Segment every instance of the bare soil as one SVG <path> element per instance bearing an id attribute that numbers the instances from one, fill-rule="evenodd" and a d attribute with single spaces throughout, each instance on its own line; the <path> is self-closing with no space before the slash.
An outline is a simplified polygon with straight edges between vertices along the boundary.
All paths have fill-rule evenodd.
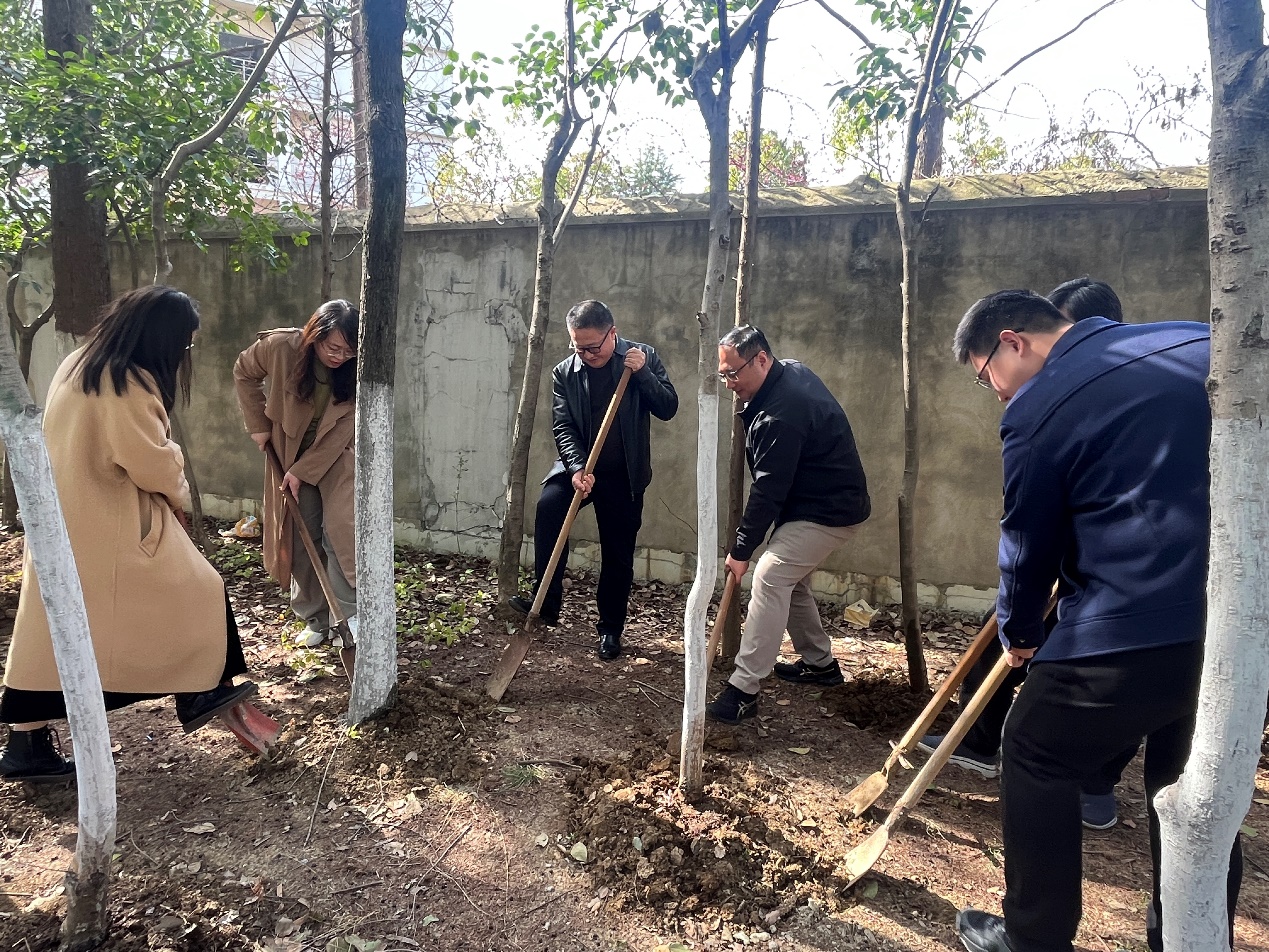
<path id="1" fill-rule="evenodd" d="M 263 709 L 286 725 L 279 746 L 268 760 L 247 756 L 218 724 L 184 736 L 169 699 L 139 704 L 110 716 L 118 777 L 118 830 L 108 950 L 217 950 L 661 950 L 955 950 L 954 914 L 966 904 L 998 911 L 1003 888 L 998 784 L 949 767 L 895 833 L 873 872 L 847 890 L 841 861 L 880 821 L 914 773 L 899 770 L 876 808 L 857 820 L 844 812 L 845 794 L 878 766 L 927 699 L 907 690 L 903 648 L 891 616 L 883 612 L 866 631 L 842 623 L 839 606 L 823 607 L 848 682 L 839 688 L 807 688 L 770 679 L 757 723 L 708 732 L 704 795 L 688 803 L 678 791 L 677 741 L 683 686 L 681 623 L 685 590 L 654 583 L 636 587 L 623 658 L 604 664 L 595 656 L 593 578 L 574 575 L 560 626 L 544 634 L 499 705 L 485 697 L 482 686 L 506 640 L 508 623 L 494 612 L 494 573 L 485 561 L 399 550 L 400 686 L 396 707 L 374 723 L 350 731 L 343 723 L 349 689 L 332 648 L 296 649 L 285 599 L 263 574 L 255 542 L 230 542 L 220 554 Z M 0 784 L 0 949 L 56 949 L 64 873 L 73 855 L 76 833 L 75 788 Z M 1085 837 L 1085 911 L 1078 948 L 1142 950 L 1150 867 L 1139 762 L 1131 765 L 1120 790 L 1122 824 Z M 1269 950 L 1269 836 L 1249 836 L 1236 947 Z M 967 646 L 976 620 L 940 614 L 924 619 L 931 678 L 939 681 Z M 6 648 L 20 582 L 22 538 L 0 537 L 0 649 Z M 1268 793 L 1254 802 L 1247 828 L 1269 831 Z M 729 669 L 721 662 L 711 680 L 715 691 Z"/>

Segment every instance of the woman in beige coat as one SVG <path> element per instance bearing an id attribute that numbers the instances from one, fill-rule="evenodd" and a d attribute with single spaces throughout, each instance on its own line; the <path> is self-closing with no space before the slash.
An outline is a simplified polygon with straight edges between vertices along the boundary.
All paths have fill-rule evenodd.
<path id="1" fill-rule="evenodd" d="M 235 386 L 248 433 L 262 451 L 271 442 L 285 471 L 280 482 L 266 464 L 263 523 L 265 564 L 271 576 L 283 586 L 290 585 L 292 610 L 307 624 L 297 641 L 312 648 L 327 638 L 330 626 L 329 607 L 281 494 L 289 491 L 297 500 L 301 516 L 324 563 L 335 596 L 345 617 L 356 615 L 356 580 L 354 523 L 354 438 L 358 310 L 346 300 L 332 300 L 320 306 L 302 329 L 284 328 L 260 332 L 257 341 L 241 353 L 234 366 Z"/>
<path id="2" fill-rule="evenodd" d="M 189 400 L 190 349 L 200 318 L 188 295 L 168 287 L 154 286 L 128 292 L 110 304 L 89 344 L 65 358 L 50 384 L 43 426 L 51 465 L 83 591 L 92 640 L 108 710 L 143 699 L 176 694 L 178 716 L 188 733 L 255 692 L 255 684 L 231 682 L 247 670 L 222 579 L 189 539 L 178 516 L 190 503 L 182 450 L 170 438 L 169 416 L 180 392 Z M 75 768 L 55 751 L 47 722 L 67 716 L 47 620 L 29 548 L 25 556 L 21 594 L 0 697 L 0 718 L 13 726 L 0 766 L 0 777 L 33 781 L 70 776 Z"/>

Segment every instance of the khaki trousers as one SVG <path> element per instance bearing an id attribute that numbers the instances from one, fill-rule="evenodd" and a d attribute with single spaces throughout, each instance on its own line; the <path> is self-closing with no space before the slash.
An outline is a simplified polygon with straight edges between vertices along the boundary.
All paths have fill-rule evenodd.
<path id="1" fill-rule="evenodd" d="M 824 559 L 853 535 L 856 527 L 829 527 L 806 521 L 792 521 L 779 526 L 773 533 L 754 571 L 750 603 L 734 671 L 729 680 L 732 685 L 747 693 L 758 693 L 761 680 L 772 673 L 786 628 L 796 649 L 807 665 L 822 666 L 832 662 L 831 643 L 821 624 L 817 605 L 808 585 L 810 576 Z"/>

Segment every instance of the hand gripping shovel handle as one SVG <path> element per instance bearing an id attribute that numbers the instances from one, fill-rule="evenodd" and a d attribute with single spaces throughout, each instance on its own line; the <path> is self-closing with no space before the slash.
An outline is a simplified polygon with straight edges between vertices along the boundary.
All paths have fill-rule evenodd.
<path id="1" fill-rule="evenodd" d="M 879 828 L 845 857 L 844 864 L 848 878 L 847 888 L 852 885 L 874 866 L 888 843 L 890 831 L 903 819 L 928 788 L 1009 673 L 1008 654 L 1002 654 L 987 678 L 958 718 L 933 755 L 928 759 Z"/>
<path id="2" fill-rule="evenodd" d="M 538 618 L 547 589 L 558 565 L 575 519 L 584 497 L 581 491 L 576 491 L 540 583 L 527 619 L 521 629 L 514 634 L 486 683 L 486 694 L 495 701 L 500 700 L 527 654 L 530 646 L 528 631 Z M 603 419 L 583 472 L 586 477 L 592 474 L 631 377 L 631 370 L 627 366 L 623 372 Z"/>
<path id="3" fill-rule="evenodd" d="M 711 669 L 716 658 L 725 624 L 738 582 L 734 574 L 728 571 L 724 590 L 711 634 L 708 642 L 706 671 Z"/>

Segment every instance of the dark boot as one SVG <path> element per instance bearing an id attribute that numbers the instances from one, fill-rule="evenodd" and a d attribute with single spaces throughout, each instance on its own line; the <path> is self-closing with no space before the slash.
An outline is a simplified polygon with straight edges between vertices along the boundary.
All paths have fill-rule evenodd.
<path id="1" fill-rule="evenodd" d="M 0 777 L 9 780 L 18 780 L 36 783 L 62 781 L 75 778 L 75 764 L 61 756 L 52 731 L 47 725 L 30 731 L 10 730 L 8 743 L 0 760 Z"/>
<path id="2" fill-rule="evenodd" d="M 238 685 L 222 684 L 209 691 L 196 693 L 183 693 L 175 695 L 177 714 L 185 733 L 191 733 L 204 725 L 223 711 L 257 694 L 257 686 L 249 681 Z"/>
<path id="3" fill-rule="evenodd" d="M 600 658 L 606 661 L 616 660 L 622 653 L 621 631 L 600 631 L 600 637 L 597 651 Z"/>

